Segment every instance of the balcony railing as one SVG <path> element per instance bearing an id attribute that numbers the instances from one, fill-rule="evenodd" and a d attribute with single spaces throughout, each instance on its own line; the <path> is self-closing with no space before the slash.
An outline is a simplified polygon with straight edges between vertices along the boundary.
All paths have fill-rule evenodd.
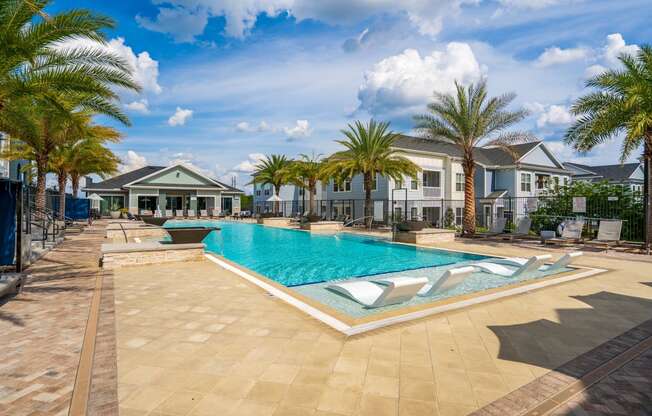
<path id="1" fill-rule="evenodd" d="M 441 187 L 425 187 L 424 185 L 423 190 L 423 194 L 424 198 L 441 198 L 442 193 L 441 191 Z"/>

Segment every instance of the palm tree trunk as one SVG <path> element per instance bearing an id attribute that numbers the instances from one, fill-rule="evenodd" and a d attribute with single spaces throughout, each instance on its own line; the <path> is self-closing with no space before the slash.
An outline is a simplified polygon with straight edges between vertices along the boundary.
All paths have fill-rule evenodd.
<path id="1" fill-rule="evenodd" d="M 365 221 L 367 225 L 367 228 L 371 229 L 373 220 L 372 213 L 371 189 L 372 187 L 372 177 L 370 173 L 365 173 L 364 176 L 365 198 L 365 207 L 364 211 Z"/>
<path id="2" fill-rule="evenodd" d="M 79 187 L 79 175 L 74 174 L 70 174 L 71 178 L 72 196 L 73 198 L 77 198 Z"/>
<path id="3" fill-rule="evenodd" d="M 314 216 L 315 212 L 315 196 L 316 186 L 314 183 L 310 183 L 308 189 L 309 193 L 309 214 Z"/>
<path id="4" fill-rule="evenodd" d="M 645 177 L 644 192 L 645 204 L 645 250 L 646 254 L 650 255 L 650 245 L 652 241 L 652 176 L 650 170 L 652 167 L 652 131 L 649 131 L 646 135 L 646 139 L 644 149 Z"/>
<path id="5" fill-rule="evenodd" d="M 475 198 L 474 181 L 475 165 L 472 157 L 465 156 L 462 164 L 465 177 L 464 202 L 463 229 L 463 235 L 471 235 L 475 234 L 476 225 L 475 206 Z"/>
<path id="6" fill-rule="evenodd" d="M 47 170 L 44 162 L 37 159 L 37 183 L 35 201 L 37 210 L 40 216 L 45 212 L 46 202 L 45 198 L 46 190 L 46 174 Z"/>
<path id="7" fill-rule="evenodd" d="M 278 201 L 274 201 L 274 206 L 275 216 L 278 216 L 280 205 L 280 201 L 276 200 Z M 276 197 L 279 197 L 280 189 L 280 187 L 274 186 L 274 193 Z"/>
<path id="8" fill-rule="evenodd" d="M 59 214 L 58 216 L 60 220 L 65 220 L 65 190 L 67 178 L 67 174 L 61 171 L 57 173 L 59 193 Z"/>

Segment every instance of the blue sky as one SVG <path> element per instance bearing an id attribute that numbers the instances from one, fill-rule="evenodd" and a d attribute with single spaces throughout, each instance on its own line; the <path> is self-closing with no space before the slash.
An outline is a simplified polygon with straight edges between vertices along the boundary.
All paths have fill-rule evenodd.
<path id="1" fill-rule="evenodd" d="M 492 94 L 516 92 L 515 105 L 528 107 L 532 115 L 517 127 L 544 139 L 562 159 L 598 163 L 617 163 L 619 142 L 601 146 L 590 154 L 578 155 L 559 142 L 572 119 L 567 107 L 584 91 L 583 84 L 588 75 L 618 65 L 615 57 L 622 52 L 631 52 L 651 38 L 649 0 L 393 0 L 146 0 L 81 2 L 70 0 L 56 0 L 49 11 L 88 6 L 117 20 L 117 28 L 109 32 L 110 48 L 130 61 L 136 69 L 136 78 L 145 87 L 140 95 L 120 93 L 134 126 L 121 128 L 126 138 L 112 148 L 123 160 L 125 170 L 148 164 L 167 164 L 181 161 L 228 182 L 233 175 L 241 187 L 247 182 L 253 165 L 262 154 L 283 153 L 293 157 L 300 153 L 328 154 L 338 148 L 333 140 L 341 137 L 339 130 L 352 120 L 374 118 L 391 121 L 393 130 L 410 133 L 413 115 L 422 112 L 433 91 L 449 92 L 455 79 L 470 83 L 486 76 Z"/>

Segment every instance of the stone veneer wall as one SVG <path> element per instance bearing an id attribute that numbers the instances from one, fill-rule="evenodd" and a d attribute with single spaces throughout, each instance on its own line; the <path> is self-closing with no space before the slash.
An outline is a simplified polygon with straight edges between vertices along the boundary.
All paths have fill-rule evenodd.
<path id="1" fill-rule="evenodd" d="M 426 245 L 430 245 L 443 242 L 453 242 L 455 239 L 455 230 L 435 229 L 425 229 L 420 231 L 409 231 L 405 232 L 401 231 L 395 233 L 394 241 L 413 244 Z"/>
<path id="2" fill-rule="evenodd" d="M 103 250 L 102 265 L 104 269 L 113 269 L 128 266 L 132 266 L 173 262 L 204 261 L 204 244 L 183 244 L 179 245 L 165 244 L 150 245 L 134 243 L 127 244 L 113 244 L 103 245 Z M 137 246 L 146 246 L 141 248 Z M 120 246 L 124 247 L 122 250 Z"/>

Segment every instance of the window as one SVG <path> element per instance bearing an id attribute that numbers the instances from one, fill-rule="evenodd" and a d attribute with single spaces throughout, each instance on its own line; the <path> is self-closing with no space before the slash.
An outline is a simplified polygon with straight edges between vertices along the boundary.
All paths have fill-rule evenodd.
<path id="1" fill-rule="evenodd" d="M 560 180 L 560 178 L 556 176 L 554 177 L 553 178 L 554 188 L 557 189 L 559 188 Z"/>
<path id="2" fill-rule="evenodd" d="M 521 173 L 521 179 L 520 188 L 521 192 L 531 192 L 531 174 L 527 173 Z"/>
<path id="3" fill-rule="evenodd" d="M 394 189 L 402 189 L 403 187 L 403 181 L 401 180 L 397 180 L 399 181 L 395 181 Z"/>
<path id="4" fill-rule="evenodd" d="M 402 208 L 400 207 L 396 207 L 394 210 L 394 221 L 401 221 L 402 219 Z"/>
<path id="5" fill-rule="evenodd" d="M 418 181 L 417 177 L 413 177 L 412 179 L 411 177 L 411 190 L 418 190 Z"/>
<path id="6" fill-rule="evenodd" d="M 563 182 L 564 186 L 568 186 L 569 180 L 569 178 L 568 177 L 564 177 L 563 180 Z"/>
<path id="7" fill-rule="evenodd" d="M 416 207 L 412 207 L 411 210 L 410 215 L 411 213 L 411 219 L 414 220 L 418 219 L 418 208 Z"/>
<path id="8" fill-rule="evenodd" d="M 260 196 L 261 195 L 261 191 L 260 190 L 256 190 L 256 196 Z"/>
<path id="9" fill-rule="evenodd" d="M 350 206 L 346 206 L 344 210 L 345 214 L 345 215 L 350 217 L 351 215 L 351 208 Z"/>
<path id="10" fill-rule="evenodd" d="M 346 180 L 341 183 L 334 182 L 333 185 L 333 191 L 336 192 L 350 192 L 351 190 L 351 182 L 350 180 Z"/>
<path id="11" fill-rule="evenodd" d="M 144 211 L 153 212 L 158 208 L 158 197 L 154 196 L 138 196 L 138 212 L 141 213 Z"/>
<path id="12" fill-rule="evenodd" d="M 464 192 L 465 182 L 464 174 L 462 173 L 456 173 L 456 177 L 455 190 L 458 192 Z"/>
<path id="13" fill-rule="evenodd" d="M 440 186 L 440 176 L 441 176 L 439 171 L 425 171 L 424 169 L 423 174 L 423 186 L 426 187 L 439 188 Z"/>
<path id="14" fill-rule="evenodd" d="M 456 207 L 455 210 L 455 223 L 457 226 L 461 226 L 462 225 L 463 215 L 463 208 L 461 207 Z"/>
<path id="15" fill-rule="evenodd" d="M 299 188 L 299 193 L 298 191 L 299 196 L 303 196 L 304 194 L 304 190 L 303 188 Z"/>
<path id="16" fill-rule="evenodd" d="M 547 189 L 549 186 L 550 175 L 544 175 L 536 174 L 535 177 L 536 189 L 539 190 Z"/>
<path id="17" fill-rule="evenodd" d="M 103 199 L 100 203 L 100 209 L 101 215 L 109 215 L 110 211 L 117 211 L 125 207 L 125 199 L 123 195 L 101 195 Z"/>

